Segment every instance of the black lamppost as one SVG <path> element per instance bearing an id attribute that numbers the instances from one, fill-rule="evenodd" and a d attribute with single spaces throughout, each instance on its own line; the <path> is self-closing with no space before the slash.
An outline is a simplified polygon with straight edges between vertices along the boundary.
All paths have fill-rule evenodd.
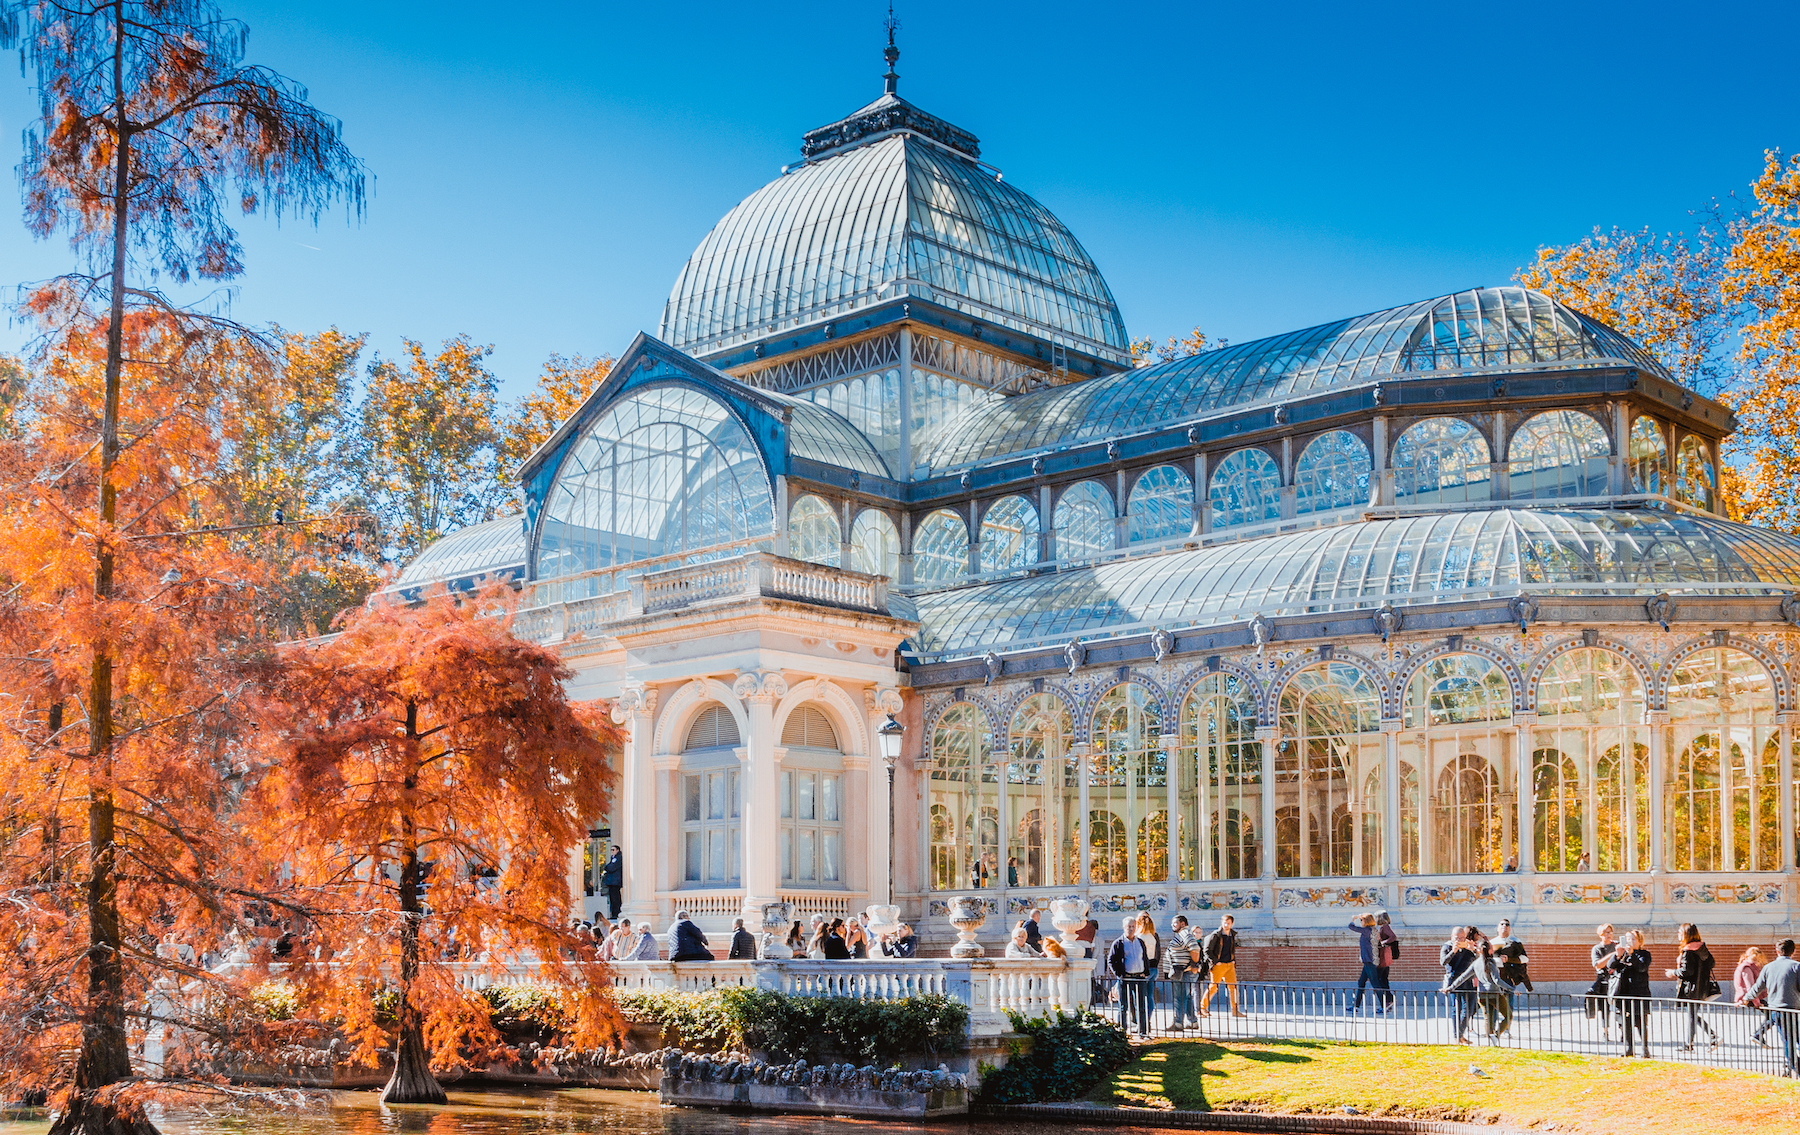
<path id="1" fill-rule="evenodd" d="M 895 817 L 894 791 L 896 762 L 900 754 L 904 728 L 890 712 L 885 723 L 878 730 L 882 757 L 887 771 L 888 791 L 889 832 L 888 849 L 889 861 L 887 895 L 887 904 L 892 905 L 893 891 Z"/>

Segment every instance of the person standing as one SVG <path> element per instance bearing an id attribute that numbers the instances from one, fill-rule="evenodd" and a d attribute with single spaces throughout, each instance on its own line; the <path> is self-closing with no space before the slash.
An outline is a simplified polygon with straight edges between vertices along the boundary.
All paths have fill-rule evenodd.
<path id="1" fill-rule="evenodd" d="M 1019 886 L 1018 865 L 1018 861 L 1017 857 L 1009 857 L 1007 865 L 1007 884 L 1010 888 Z"/>
<path id="2" fill-rule="evenodd" d="M 608 918 L 617 920 L 621 909 L 623 876 L 622 851 L 615 843 L 611 848 L 609 856 L 603 865 L 601 876 L 601 883 L 608 906 Z"/>
<path id="3" fill-rule="evenodd" d="M 859 916 L 853 916 L 847 923 L 844 931 L 846 948 L 851 959 L 866 959 L 869 955 L 867 932 Z"/>
<path id="4" fill-rule="evenodd" d="M 1734 987 L 1733 1003 L 1745 1004 L 1749 995 L 1748 991 L 1754 984 L 1767 960 L 1760 947 L 1752 946 L 1746 949 L 1735 969 L 1733 977 Z M 1752 1033 L 1752 1040 L 1767 1048 L 1767 1042 L 1764 1038 L 1766 1033 L 1774 1024 L 1774 1015 L 1764 1008 L 1764 1022 Z"/>
<path id="5" fill-rule="evenodd" d="M 756 944 L 754 936 L 745 927 L 742 917 L 734 919 L 731 943 L 728 952 L 728 960 L 756 959 Z"/>
<path id="6" fill-rule="evenodd" d="M 1178 1031 L 1199 1024 L 1195 1010 L 1195 986 L 1202 975 L 1199 961 L 1203 957 L 1199 938 L 1190 930 L 1188 918 L 1177 914 L 1172 921 L 1172 932 L 1166 953 L 1170 959 L 1169 966 L 1174 992 L 1174 1011 L 1171 1029 Z"/>
<path id="7" fill-rule="evenodd" d="M 1475 940 L 1479 936 L 1474 927 L 1459 927 L 1453 928 L 1453 936 L 1440 947 L 1440 962 L 1445 972 L 1441 991 L 1446 993 L 1457 1042 L 1466 1045 L 1472 1043 L 1465 1033 L 1474 1014 L 1476 999 L 1476 968 L 1479 955 Z"/>
<path id="8" fill-rule="evenodd" d="M 1496 1041 L 1509 1031 L 1513 1013 L 1512 984 L 1503 974 L 1502 965 L 1491 940 L 1481 940 L 1478 945 L 1478 957 L 1476 963 L 1476 985 L 1485 1013 L 1486 1035 L 1491 1042 Z"/>
<path id="9" fill-rule="evenodd" d="M 1778 957 L 1764 966 L 1740 1003 L 1746 1005 L 1759 1000 L 1772 1012 L 1783 1052 L 1784 1076 L 1800 1076 L 1800 1062 L 1797 1058 L 1797 1046 L 1800 1042 L 1800 992 L 1800 964 L 1794 960 L 1795 941 L 1786 938 L 1777 945 Z"/>
<path id="10" fill-rule="evenodd" d="M 1203 949 L 1210 983 L 1200 1001 L 1199 1016 L 1210 1017 L 1210 1004 L 1222 985 L 1227 991 L 1233 1017 L 1247 1017 L 1240 1009 L 1238 987 L 1235 971 L 1235 954 L 1238 942 L 1234 916 L 1227 914 L 1222 916 L 1219 928 L 1204 938 Z"/>
<path id="11" fill-rule="evenodd" d="M 1085 943 L 1083 957 L 1090 959 L 1094 957 L 1094 952 L 1099 930 L 1099 922 L 1090 916 L 1076 935 L 1077 941 Z"/>
<path id="12" fill-rule="evenodd" d="M 1162 975 L 1164 962 L 1161 938 L 1155 928 L 1153 919 L 1147 912 L 1138 914 L 1138 938 L 1144 943 L 1146 978 L 1143 993 L 1146 1015 L 1149 1020 L 1154 1019 L 1157 990 L 1157 979 Z"/>
<path id="13" fill-rule="evenodd" d="M 1606 964 L 1610 974 L 1608 994 L 1620 1019 L 1626 1049 L 1624 1056 L 1635 1056 L 1634 1034 L 1642 1041 L 1643 1057 L 1650 1057 L 1647 1031 L 1652 955 L 1643 946 L 1642 933 L 1636 930 L 1627 930 Z"/>
<path id="14" fill-rule="evenodd" d="M 1495 936 L 1491 943 L 1492 951 L 1500 966 L 1500 976 L 1512 986 L 1524 988 L 1528 993 L 1535 991 L 1528 973 L 1529 958 L 1524 943 L 1513 934 L 1510 920 L 1502 918 L 1498 923 Z"/>
<path id="15" fill-rule="evenodd" d="M 1132 1024 L 1136 1024 L 1139 1037 L 1148 1037 L 1148 1025 L 1143 998 L 1143 988 L 1147 981 L 1148 970 L 1143 942 L 1138 938 L 1138 922 L 1136 916 L 1126 916 L 1123 921 L 1121 937 L 1114 941 L 1108 953 L 1108 970 L 1117 980 L 1121 1030 L 1129 1032 Z"/>
<path id="16" fill-rule="evenodd" d="M 1719 1035 L 1701 1014 L 1701 1005 L 1708 999 L 1719 995 L 1720 989 L 1713 975 L 1716 960 L 1702 939 L 1696 924 L 1683 923 L 1677 935 L 1681 944 L 1677 968 L 1665 970 L 1665 977 L 1678 979 L 1677 999 L 1688 1003 L 1689 1027 L 1688 1039 L 1681 1051 L 1692 1051 L 1698 1032 L 1703 1031 L 1710 1037 L 1709 1047 L 1717 1048 L 1720 1043 Z"/>
<path id="17" fill-rule="evenodd" d="M 1379 932 L 1376 917 L 1371 913 L 1363 913 L 1352 918 L 1348 926 L 1359 935 L 1358 949 L 1361 966 L 1354 1001 L 1347 1011 L 1351 1015 L 1360 1013 L 1366 987 L 1373 983 L 1376 987 L 1375 1010 L 1378 1016 L 1382 1011 L 1380 1000 L 1380 983 L 1378 977 L 1380 953 Z"/>
<path id="18" fill-rule="evenodd" d="M 1377 937 L 1378 951 L 1377 974 L 1377 988 L 1380 996 L 1378 1016 L 1383 1008 L 1391 1014 L 1394 1010 L 1395 1000 L 1390 981 L 1391 966 L 1399 955 L 1399 939 L 1391 924 L 1391 918 L 1387 910 L 1378 910 L 1375 915 L 1378 928 Z"/>
<path id="19" fill-rule="evenodd" d="M 1586 998 L 1587 1015 L 1591 1018 L 1598 1014 L 1601 1020 L 1603 1037 L 1610 1040 L 1612 1023 L 1610 998 L 1608 992 L 1611 974 L 1608 963 L 1618 944 L 1611 924 L 1602 924 L 1596 928 L 1597 941 L 1590 951 L 1591 966 L 1596 975 Z"/>
<path id="20" fill-rule="evenodd" d="M 823 952 L 825 960 L 850 960 L 851 955 L 845 940 L 845 925 L 843 919 L 834 919 L 825 926 L 822 941 Z"/>

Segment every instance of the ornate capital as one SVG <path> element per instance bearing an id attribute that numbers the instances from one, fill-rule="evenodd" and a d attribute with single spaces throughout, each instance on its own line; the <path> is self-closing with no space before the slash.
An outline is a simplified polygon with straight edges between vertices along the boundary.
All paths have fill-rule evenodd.
<path id="1" fill-rule="evenodd" d="M 1647 710 L 1644 715 L 1644 725 L 1652 727 L 1667 727 L 1670 722 L 1670 713 L 1666 710 Z"/>
<path id="2" fill-rule="evenodd" d="M 789 691 L 785 678 L 777 671 L 742 672 L 734 682 L 732 689 L 736 696 L 749 703 L 771 703 L 786 697 Z"/>
<path id="3" fill-rule="evenodd" d="M 882 713 L 896 716 L 903 710 L 903 701 L 902 697 L 897 689 L 889 688 L 873 692 L 873 708 Z"/>

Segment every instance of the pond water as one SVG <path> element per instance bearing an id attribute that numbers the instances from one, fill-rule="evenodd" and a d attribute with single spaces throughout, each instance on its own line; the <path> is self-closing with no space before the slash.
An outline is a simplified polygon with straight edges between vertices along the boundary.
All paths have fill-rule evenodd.
<path id="1" fill-rule="evenodd" d="M 909 1129 L 932 1135 L 1045 1135 L 1046 1124 L 984 1120 L 902 1124 L 888 1121 L 781 1115 L 743 1115 L 663 1107 L 653 1093 L 575 1089 L 535 1090 L 494 1089 L 450 1092 L 448 1105 L 383 1107 L 373 1091 L 332 1093 L 309 1108 L 292 1110 L 250 1109 L 214 1114 L 169 1110 L 155 1116 L 165 1135 L 495 1135 L 564 1135 L 568 1133 L 603 1132 L 628 1135 L 873 1135 L 886 1130 Z M 1125 1135 L 1145 1128 L 1057 1125 L 1050 1129 L 1062 1135 Z M 43 1135 L 48 1122 L 0 1122 L 0 1135 Z"/>

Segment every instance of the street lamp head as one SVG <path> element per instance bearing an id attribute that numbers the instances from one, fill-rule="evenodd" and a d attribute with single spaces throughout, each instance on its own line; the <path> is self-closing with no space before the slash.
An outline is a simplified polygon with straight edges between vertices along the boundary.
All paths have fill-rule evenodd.
<path id="1" fill-rule="evenodd" d="M 894 715 L 889 714 L 885 723 L 878 730 L 882 756 L 887 765 L 891 767 L 900 755 L 904 727 L 895 719 Z"/>

